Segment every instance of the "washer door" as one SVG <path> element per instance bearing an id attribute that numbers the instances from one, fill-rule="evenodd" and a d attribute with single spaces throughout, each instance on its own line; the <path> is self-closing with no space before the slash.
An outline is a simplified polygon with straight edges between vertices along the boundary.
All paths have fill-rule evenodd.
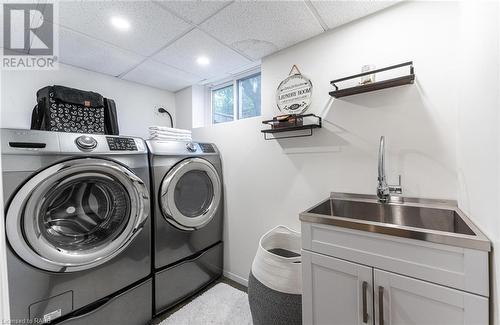
<path id="1" fill-rule="evenodd" d="M 69 272 L 88 269 L 106 262 L 124 250 L 141 230 L 149 214 L 149 195 L 146 187 L 140 178 L 123 166 L 108 160 L 88 158 L 66 161 L 52 166 L 40 172 L 27 181 L 15 195 L 7 211 L 6 222 L 6 231 L 11 246 L 20 257 L 28 263 L 43 270 L 62 272 Z"/>
<path id="2" fill-rule="evenodd" d="M 221 180 L 214 166 L 206 160 L 199 158 L 190 158 L 182 161 L 170 170 L 166 175 L 161 186 L 159 200 L 162 212 L 166 220 L 176 227 L 182 230 L 196 230 L 206 225 L 215 215 L 218 209 L 221 198 Z"/>

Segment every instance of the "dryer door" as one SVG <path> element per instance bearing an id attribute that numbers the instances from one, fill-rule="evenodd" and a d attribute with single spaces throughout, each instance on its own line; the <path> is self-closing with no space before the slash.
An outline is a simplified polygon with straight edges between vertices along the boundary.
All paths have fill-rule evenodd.
<path id="1" fill-rule="evenodd" d="M 62 272 L 69 272 L 88 269 L 106 262 L 123 251 L 141 230 L 149 214 L 149 194 L 143 181 L 127 168 L 117 163 L 102 159 L 84 158 L 62 162 L 41 171 L 26 182 L 15 195 L 8 208 L 6 219 L 6 231 L 11 246 L 20 257 L 28 263 L 43 270 Z"/>
<path id="2" fill-rule="evenodd" d="M 218 210 L 222 194 L 222 187 L 220 178 L 214 166 L 206 160 L 199 158 L 189 158 L 182 161 L 172 168 L 166 175 L 161 185 L 159 202 L 163 214 L 166 220 L 176 227 L 182 230 L 196 230 L 206 225 L 214 217 Z"/>

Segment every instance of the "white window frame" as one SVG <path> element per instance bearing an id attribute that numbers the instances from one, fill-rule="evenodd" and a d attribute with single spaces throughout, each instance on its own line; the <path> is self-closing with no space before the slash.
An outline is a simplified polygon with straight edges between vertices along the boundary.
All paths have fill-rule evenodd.
<path id="1" fill-rule="evenodd" d="M 239 83 L 243 80 L 245 80 L 253 77 L 259 75 L 261 76 L 261 74 L 260 69 L 259 71 L 239 78 L 235 80 L 236 92 L 235 97 L 236 95 L 237 100 L 234 104 L 236 112 L 237 120 L 250 118 L 262 116 L 262 101 L 261 104 L 261 109 L 260 114 L 255 116 L 243 118 L 241 118 L 240 109 L 240 94 Z M 262 89 L 262 77 L 261 78 L 261 91 Z"/>
<path id="2" fill-rule="evenodd" d="M 212 84 L 208 87 L 209 101 L 209 105 L 210 125 L 216 125 L 225 124 L 256 117 L 262 116 L 262 102 L 261 105 L 261 111 L 259 115 L 252 117 L 244 118 L 240 118 L 239 109 L 239 81 L 257 75 L 261 75 L 261 71 L 260 67 L 256 69 L 252 69 L 236 75 L 234 75 L 229 79 L 225 79 L 219 82 Z M 232 85 L 233 87 L 233 120 L 228 122 L 214 123 L 213 116 L 212 96 L 212 92 L 226 87 Z M 261 83 L 262 81 L 262 75 L 261 77 Z"/>
<path id="3" fill-rule="evenodd" d="M 234 80 L 231 81 L 222 83 L 214 87 L 211 87 L 209 91 L 210 95 L 210 120 L 212 125 L 222 124 L 227 123 L 233 122 L 237 120 L 235 113 L 235 109 L 237 98 L 235 84 Z M 214 117 L 213 119 L 214 114 L 213 109 L 212 103 L 213 105 L 213 92 L 227 87 L 232 85 L 233 89 L 233 120 L 231 121 L 218 123 L 214 123 Z"/>

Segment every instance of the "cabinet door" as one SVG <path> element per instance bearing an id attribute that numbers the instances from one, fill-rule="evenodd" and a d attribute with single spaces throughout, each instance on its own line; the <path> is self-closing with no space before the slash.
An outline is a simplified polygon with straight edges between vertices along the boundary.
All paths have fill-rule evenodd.
<path id="1" fill-rule="evenodd" d="M 302 255 L 303 285 L 303 324 L 330 325 L 357 325 L 373 324 L 373 303 L 372 268 L 303 250 Z"/>
<path id="2" fill-rule="evenodd" d="M 467 293 L 446 287 L 375 269 L 374 277 L 375 316 L 377 325 L 410 325 L 414 324 L 423 325 L 465 324 L 469 325 L 488 324 L 488 299 L 482 296 Z"/>

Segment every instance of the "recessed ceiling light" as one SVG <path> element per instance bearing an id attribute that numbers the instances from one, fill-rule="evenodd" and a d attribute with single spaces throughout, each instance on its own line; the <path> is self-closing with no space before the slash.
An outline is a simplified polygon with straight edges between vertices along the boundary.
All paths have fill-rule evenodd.
<path id="1" fill-rule="evenodd" d="M 201 56 L 197 58 L 196 61 L 199 65 L 208 65 L 210 63 L 210 59 L 208 57 L 204 56 Z"/>
<path id="2" fill-rule="evenodd" d="M 111 18 L 111 24 L 116 28 L 124 31 L 129 30 L 131 26 L 129 21 L 122 17 L 114 16 L 112 17 Z"/>

